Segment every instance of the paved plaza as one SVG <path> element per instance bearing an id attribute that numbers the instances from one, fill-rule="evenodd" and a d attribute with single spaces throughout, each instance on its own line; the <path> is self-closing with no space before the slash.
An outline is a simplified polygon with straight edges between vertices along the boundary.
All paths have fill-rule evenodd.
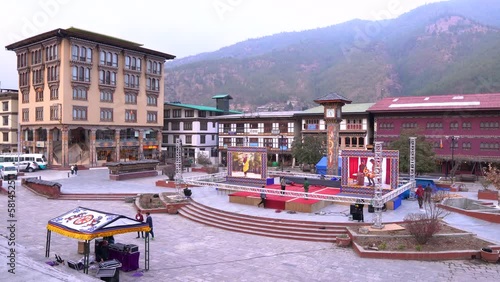
<path id="1" fill-rule="evenodd" d="M 371 259 L 360 258 L 350 249 L 338 248 L 333 244 L 271 238 L 232 232 L 203 225 L 186 219 L 178 215 L 153 214 L 155 238 L 150 244 L 151 250 L 150 270 L 146 272 L 134 271 L 120 274 L 120 281 L 336 281 L 475 281 L 500 278 L 500 268 L 498 264 L 488 264 L 479 260 L 465 261 L 440 261 L 436 262 Z M 92 275 L 95 270 L 85 275 L 62 265 L 51 267 L 46 264 L 45 252 L 46 228 L 48 220 L 79 206 L 125 215 L 133 218 L 136 213 L 132 204 L 119 201 L 74 201 L 50 200 L 40 197 L 21 187 L 17 180 L 16 275 L 9 274 L 7 263 L 8 246 L 6 226 L 7 222 L 6 196 L 0 196 L 1 207 L 0 240 L 0 269 L 2 280 L 9 281 L 98 281 Z M 173 191 L 172 189 L 155 187 L 155 180 L 166 178 L 162 176 L 134 180 L 118 181 L 108 180 L 107 169 L 79 170 L 78 176 L 68 177 L 67 171 L 42 171 L 29 174 L 61 183 L 63 193 L 133 193 Z M 277 213 L 273 210 L 228 203 L 228 195 L 207 187 L 195 187 L 192 194 L 197 202 L 234 212 L 252 214 L 260 216 L 319 221 L 348 222 L 349 207 L 345 205 L 333 205 L 325 208 L 321 214 L 298 214 Z M 500 225 L 470 218 L 456 214 L 451 214 L 444 219 L 454 226 L 476 233 L 483 238 L 500 244 Z M 65 259 L 79 260 L 82 256 L 77 253 L 77 241 L 52 232 L 51 259 L 57 253 Z M 405 200 L 400 208 L 395 211 L 388 211 L 383 214 L 383 221 L 400 221 L 408 212 L 418 212 L 417 203 Z M 138 244 L 142 252 L 144 245 L 142 239 L 135 239 L 136 232 L 114 236 L 117 242 Z M 365 220 L 370 221 L 373 214 L 367 214 L 365 208 Z M 140 267 L 144 267 L 144 259 L 141 253 Z M 477 193 L 469 192 L 472 198 Z"/>

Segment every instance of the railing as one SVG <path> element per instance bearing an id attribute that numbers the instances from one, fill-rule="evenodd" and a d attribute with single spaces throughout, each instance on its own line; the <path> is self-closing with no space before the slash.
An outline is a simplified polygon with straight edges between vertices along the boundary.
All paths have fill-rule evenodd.
<path id="1" fill-rule="evenodd" d="M 202 181 L 205 179 L 219 179 L 222 181 L 225 179 L 226 173 L 221 171 L 220 173 L 207 175 L 197 176 L 186 178 L 183 179 L 183 183 L 192 185 L 214 187 L 219 190 L 238 191 L 258 193 L 259 194 L 263 192 L 269 195 L 282 195 L 290 197 L 303 198 L 318 200 L 339 202 L 348 203 L 355 203 L 360 199 L 367 200 L 367 198 L 351 196 L 342 196 L 325 194 L 311 193 L 307 193 L 303 192 L 274 189 L 268 189 L 255 187 L 243 186 L 212 181 Z M 388 193 L 384 194 L 380 200 L 385 203 L 406 191 L 412 187 L 412 183 L 409 182 Z M 312 174 L 307 174 L 308 176 L 312 178 Z M 368 200 L 373 202 L 373 198 Z M 285 174 L 289 176 L 291 174 Z"/>

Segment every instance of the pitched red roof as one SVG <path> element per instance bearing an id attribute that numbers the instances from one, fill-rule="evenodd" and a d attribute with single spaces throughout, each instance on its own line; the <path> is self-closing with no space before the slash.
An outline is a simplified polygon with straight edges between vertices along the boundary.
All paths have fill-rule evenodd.
<path id="1" fill-rule="evenodd" d="M 382 112 L 433 111 L 445 111 L 458 110 L 462 111 L 473 110 L 500 110 L 500 93 L 494 93 L 490 94 L 457 94 L 449 95 L 427 96 L 389 97 L 377 102 L 366 111 L 370 112 Z"/>

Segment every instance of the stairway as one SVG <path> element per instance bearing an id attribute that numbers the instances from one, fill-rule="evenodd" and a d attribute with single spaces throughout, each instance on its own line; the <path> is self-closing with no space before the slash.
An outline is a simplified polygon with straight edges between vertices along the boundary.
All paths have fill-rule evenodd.
<path id="1" fill-rule="evenodd" d="M 128 194 L 123 193 L 121 194 L 66 194 L 62 193 L 57 199 L 58 200 L 72 200 L 93 201 L 125 201 L 126 198 L 136 197 L 137 195 L 136 193 Z"/>
<path id="2" fill-rule="evenodd" d="M 333 243 L 340 234 L 347 234 L 346 227 L 338 223 L 288 220 L 282 219 L 260 217 L 233 213 L 212 208 L 193 201 L 179 210 L 179 214 L 184 217 L 193 221 L 215 227 L 231 231 L 270 237 L 308 241 Z"/>

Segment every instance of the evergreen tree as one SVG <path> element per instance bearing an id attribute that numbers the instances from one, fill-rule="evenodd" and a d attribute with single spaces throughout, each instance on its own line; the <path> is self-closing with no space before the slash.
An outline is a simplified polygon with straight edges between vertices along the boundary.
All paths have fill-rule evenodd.
<path id="1" fill-rule="evenodd" d="M 325 153 L 326 135 L 306 135 L 303 140 L 299 139 L 294 141 L 292 147 L 292 152 L 293 156 L 299 163 L 308 164 L 315 164 L 323 157 Z"/>
<path id="2" fill-rule="evenodd" d="M 417 130 L 405 130 L 401 134 L 398 140 L 392 141 L 388 148 L 391 150 L 399 150 L 399 168 L 400 172 L 409 172 L 409 168 L 410 150 L 409 146 L 410 144 L 409 137 L 417 137 L 416 141 L 415 156 L 416 160 L 415 169 L 417 174 L 429 172 L 434 172 L 436 168 L 435 155 L 433 147 L 433 143 L 426 141 L 425 136 L 420 134 Z"/>

